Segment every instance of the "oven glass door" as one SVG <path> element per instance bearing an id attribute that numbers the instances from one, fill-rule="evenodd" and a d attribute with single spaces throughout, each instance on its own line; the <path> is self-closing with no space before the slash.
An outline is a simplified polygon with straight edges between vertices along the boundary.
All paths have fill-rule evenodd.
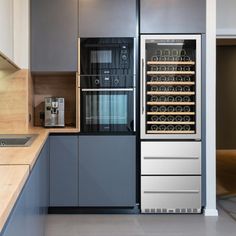
<path id="1" fill-rule="evenodd" d="M 134 129 L 134 89 L 130 88 L 124 89 L 82 89 L 82 107 L 81 111 L 82 115 L 82 123 L 81 127 L 83 132 L 132 132 Z"/>

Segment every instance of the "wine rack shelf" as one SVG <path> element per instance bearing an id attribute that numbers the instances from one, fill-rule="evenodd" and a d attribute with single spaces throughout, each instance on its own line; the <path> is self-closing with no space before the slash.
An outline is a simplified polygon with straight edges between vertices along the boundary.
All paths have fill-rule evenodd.
<path id="1" fill-rule="evenodd" d="M 193 134 L 196 132 L 191 130 L 189 131 L 158 131 L 148 130 L 147 133 L 150 134 Z"/>
<path id="2" fill-rule="evenodd" d="M 147 71 L 147 75 L 194 75 L 195 73 L 195 71 Z"/>
<path id="3" fill-rule="evenodd" d="M 148 121 L 147 124 L 155 124 L 160 125 L 161 124 L 165 125 L 169 124 L 174 125 L 193 125 L 196 123 L 194 122 L 166 122 L 152 121 Z"/>
<path id="4" fill-rule="evenodd" d="M 155 105 L 162 105 L 166 106 L 171 105 L 195 105 L 195 102 L 147 102 L 147 105 L 152 105 L 150 106 Z"/>
<path id="5" fill-rule="evenodd" d="M 171 65 L 195 65 L 195 62 L 193 61 L 149 61 L 148 60 L 147 65 L 166 65 L 170 64 Z"/>
<path id="6" fill-rule="evenodd" d="M 167 92 L 169 91 L 165 92 L 160 92 L 152 91 L 148 91 L 147 94 L 150 95 L 193 95 L 196 93 L 194 92 Z"/>
<path id="7" fill-rule="evenodd" d="M 146 83 L 149 85 L 195 85 L 195 82 L 170 82 L 172 81 L 160 82 L 156 81 L 154 82 L 150 81 Z"/>
<path id="8" fill-rule="evenodd" d="M 147 115 L 195 115 L 195 112 L 147 112 Z"/>

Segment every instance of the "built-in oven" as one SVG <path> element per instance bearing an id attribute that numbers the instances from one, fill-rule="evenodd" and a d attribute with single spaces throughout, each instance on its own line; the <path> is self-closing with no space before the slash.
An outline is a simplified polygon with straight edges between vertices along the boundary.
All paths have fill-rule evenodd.
<path id="1" fill-rule="evenodd" d="M 81 113 L 81 131 L 85 133 L 98 132 L 118 132 L 133 133 L 135 130 L 135 88 L 133 85 L 133 77 L 123 76 L 80 76 L 80 85 L 81 83 L 80 91 L 81 105 L 80 109 Z"/>
<path id="2" fill-rule="evenodd" d="M 80 69 L 79 73 L 82 75 L 99 75 L 108 74 L 112 75 L 119 74 L 119 75 L 123 74 L 130 75 L 134 74 L 134 38 L 80 38 L 80 43 L 79 47 L 80 53 Z"/>
<path id="3" fill-rule="evenodd" d="M 86 133 L 108 133 L 108 134 L 120 132 L 130 134 L 135 133 L 136 92 L 135 59 L 136 57 L 134 48 L 135 42 L 135 38 L 79 38 L 79 78 L 78 83 L 80 90 L 80 122 L 81 132 Z"/>

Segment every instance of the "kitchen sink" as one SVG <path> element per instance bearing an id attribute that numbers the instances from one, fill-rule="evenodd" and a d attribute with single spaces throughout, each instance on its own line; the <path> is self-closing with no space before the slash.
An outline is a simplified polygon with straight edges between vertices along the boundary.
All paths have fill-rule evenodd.
<path id="1" fill-rule="evenodd" d="M 31 145 L 35 139 L 38 135 L 39 134 L 3 134 L 1 135 L 0 136 L 0 147 L 27 147 L 31 146 Z"/>

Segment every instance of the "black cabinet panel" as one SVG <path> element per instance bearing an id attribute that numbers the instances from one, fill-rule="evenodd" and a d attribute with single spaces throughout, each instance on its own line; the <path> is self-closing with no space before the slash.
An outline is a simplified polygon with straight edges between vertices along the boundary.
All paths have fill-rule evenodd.
<path id="1" fill-rule="evenodd" d="M 141 0 L 140 13 L 140 29 L 141 33 L 205 33 L 206 29 L 206 0 Z"/>
<path id="2" fill-rule="evenodd" d="M 79 37 L 136 37 L 136 0 L 79 0 Z"/>
<path id="3" fill-rule="evenodd" d="M 32 0 L 31 3 L 31 71 L 36 72 L 72 72 L 77 71 L 77 57 L 78 19 L 78 0 Z"/>
<path id="4" fill-rule="evenodd" d="M 135 164 L 136 160 L 135 147 L 136 142 L 135 136 L 80 136 L 79 139 L 79 207 L 131 207 L 135 206 L 136 200 L 135 198 L 136 188 L 135 180 L 136 176 L 136 166 Z"/>

